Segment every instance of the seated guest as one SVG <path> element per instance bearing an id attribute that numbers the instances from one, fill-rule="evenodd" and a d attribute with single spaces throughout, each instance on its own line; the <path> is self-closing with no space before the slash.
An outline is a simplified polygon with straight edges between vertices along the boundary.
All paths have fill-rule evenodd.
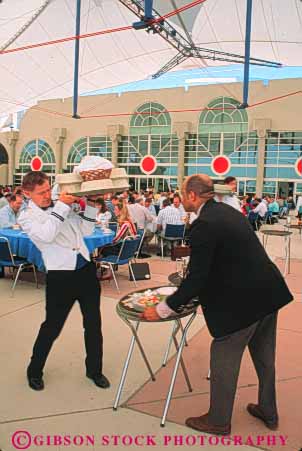
<path id="1" fill-rule="evenodd" d="M 183 224 L 183 221 L 180 213 L 179 210 L 171 206 L 170 201 L 169 199 L 165 199 L 163 203 L 163 207 L 160 211 L 157 218 L 157 230 L 160 232 L 164 232 L 167 224 L 174 224 L 178 225 Z"/>
<path id="2" fill-rule="evenodd" d="M 266 197 L 262 199 L 260 203 L 253 209 L 254 213 L 258 213 L 260 218 L 263 219 L 266 214 L 268 210 L 269 199 L 267 195 Z"/>
<path id="3" fill-rule="evenodd" d="M 116 195 L 112 196 L 111 194 L 105 194 L 104 197 L 105 203 L 108 210 L 111 214 L 111 222 L 118 222 L 118 219 L 115 213 L 115 208 L 116 206 L 119 202 L 120 201 L 119 196 Z"/>
<path id="4" fill-rule="evenodd" d="M 174 207 L 178 212 L 182 220 L 186 217 L 186 213 L 182 204 L 180 195 L 178 194 L 174 194 L 173 196 L 172 207 Z"/>
<path id="5" fill-rule="evenodd" d="M 269 198 L 267 195 L 266 197 L 262 199 L 259 203 L 252 211 L 249 216 L 249 220 L 254 230 L 258 230 L 261 225 L 261 221 L 263 221 L 266 214 L 268 210 Z"/>
<path id="6" fill-rule="evenodd" d="M 120 197 L 121 199 L 126 201 L 127 204 L 129 197 L 129 192 L 126 190 L 124 190 L 121 195 Z"/>
<path id="7" fill-rule="evenodd" d="M 279 212 L 280 208 L 278 203 L 276 199 L 274 199 L 268 206 L 268 210 L 270 213 L 271 211 L 274 216 L 279 214 Z"/>
<path id="8" fill-rule="evenodd" d="M 262 200 L 258 198 L 257 194 L 253 194 L 252 196 L 251 194 L 251 199 L 250 203 L 251 207 L 252 208 L 256 207 L 261 201 Z"/>
<path id="9" fill-rule="evenodd" d="M 8 196 L 8 205 L 4 206 L 0 211 L 0 228 L 11 227 L 16 224 L 23 204 L 23 196 L 19 195 L 10 195 L 12 196 Z"/>
<path id="10" fill-rule="evenodd" d="M 157 218 L 157 229 L 161 237 L 164 237 L 164 235 L 167 224 L 180 225 L 184 224 L 184 218 L 186 217 L 186 213 L 183 213 L 180 209 L 170 205 L 169 199 L 165 199 L 163 203 L 163 207 L 160 211 Z M 164 239 L 166 248 L 171 248 L 171 243 Z M 160 253 L 157 255 L 161 255 Z"/>
<path id="11" fill-rule="evenodd" d="M 152 202 L 152 197 L 148 197 L 145 201 L 145 205 L 144 205 L 148 211 L 149 211 L 152 216 L 157 216 L 155 207 Z"/>
<path id="12" fill-rule="evenodd" d="M 116 205 L 115 209 L 115 213 L 118 219 L 119 228 L 115 237 L 112 243 L 112 245 L 106 246 L 99 251 L 102 256 L 114 255 L 118 255 L 122 246 L 122 242 L 126 237 L 130 236 L 135 237 L 137 233 L 136 229 L 130 217 L 129 211 L 127 205 L 124 201 L 120 200 L 118 204 Z"/>
<path id="13" fill-rule="evenodd" d="M 168 200 L 168 194 L 165 192 L 160 192 L 160 197 L 158 199 L 158 204 L 160 209 L 164 208 L 163 207 L 163 203 L 167 198 Z"/>
<path id="14" fill-rule="evenodd" d="M 147 226 L 153 225 L 155 218 L 150 212 L 144 205 L 143 199 L 139 197 L 134 200 L 134 198 L 130 196 L 129 201 L 128 208 L 132 221 L 137 225 L 137 229 L 144 230 L 145 232 L 145 237 L 143 243 L 142 248 L 148 245 L 151 241 L 154 235 L 154 231 Z M 145 252 L 140 254 L 140 257 L 146 258 L 151 256 Z"/>
<path id="15" fill-rule="evenodd" d="M 8 205 L 8 202 L 2 190 L 1 189 L 0 196 L 0 210 L 3 207 Z"/>
<path id="16" fill-rule="evenodd" d="M 105 202 L 104 199 L 100 198 L 99 197 L 96 201 L 96 207 L 98 211 L 97 212 L 96 218 L 97 224 L 108 223 L 110 221 L 112 216 L 109 210 L 108 210 Z"/>
<path id="17" fill-rule="evenodd" d="M 248 196 L 245 196 L 242 200 L 241 206 L 241 210 L 244 215 L 247 216 L 250 210 L 251 210 L 250 203 L 248 201 Z"/>
<path id="18" fill-rule="evenodd" d="M 147 224 L 153 222 L 153 218 L 151 214 L 147 209 L 146 207 L 141 204 L 142 199 L 140 198 L 135 199 L 131 196 L 129 199 L 128 210 L 131 218 L 133 222 L 137 225 L 138 229 L 145 229 Z"/>

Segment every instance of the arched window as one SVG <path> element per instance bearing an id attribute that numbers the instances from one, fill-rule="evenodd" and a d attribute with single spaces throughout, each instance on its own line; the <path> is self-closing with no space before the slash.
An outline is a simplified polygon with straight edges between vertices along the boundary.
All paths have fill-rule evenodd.
<path id="1" fill-rule="evenodd" d="M 148 102 L 137 108 L 130 121 L 130 135 L 140 135 L 157 134 L 155 135 L 164 134 L 171 134 L 171 121 L 170 114 L 166 110 L 164 106 L 160 104 L 151 102 Z"/>
<path id="2" fill-rule="evenodd" d="M 247 132 L 248 128 L 248 118 L 246 110 L 242 109 L 238 109 L 239 102 L 234 99 L 226 97 L 219 97 L 209 103 L 206 110 L 201 113 L 199 123 L 199 133 L 210 133 L 233 132 L 233 133 L 240 132 Z"/>
<path id="3" fill-rule="evenodd" d="M 69 152 L 67 160 L 67 171 L 72 172 L 74 167 L 80 163 L 83 157 L 87 155 L 93 155 L 102 157 L 111 160 L 112 156 L 112 142 L 110 138 L 106 137 L 83 137 L 76 141 L 72 146 Z"/>
<path id="4" fill-rule="evenodd" d="M 52 182 L 55 175 L 56 168 L 55 155 L 52 149 L 46 141 L 41 139 L 37 139 L 29 142 L 23 147 L 19 160 L 19 168 L 15 170 L 14 179 L 14 183 L 18 185 L 22 180 L 24 175 L 31 170 L 31 162 L 34 157 L 39 156 L 43 163 L 41 170 L 49 175 Z"/>
<path id="5" fill-rule="evenodd" d="M 3 164 L 8 164 L 8 156 L 7 152 L 5 148 L 1 143 L 0 145 L 0 165 Z"/>

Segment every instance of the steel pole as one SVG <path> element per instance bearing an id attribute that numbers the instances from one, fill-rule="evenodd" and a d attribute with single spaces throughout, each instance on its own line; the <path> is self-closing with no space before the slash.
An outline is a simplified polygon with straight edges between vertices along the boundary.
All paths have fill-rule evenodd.
<path id="1" fill-rule="evenodd" d="M 243 96 L 243 101 L 242 108 L 246 108 L 248 106 L 249 84 L 250 57 L 251 38 L 252 18 L 252 8 L 253 0 L 247 0 L 246 23 L 245 49 L 244 75 Z"/>
<path id="2" fill-rule="evenodd" d="M 78 38 L 75 41 L 75 48 L 74 71 L 74 79 L 73 102 L 73 118 L 74 118 L 78 119 L 79 117 L 77 113 L 78 107 L 78 90 L 79 68 L 79 55 L 80 45 L 80 41 Z M 81 0 L 76 0 L 77 2 L 76 19 L 76 30 L 75 34 L 77 38 L 80 35 L 81 15 Z"/>

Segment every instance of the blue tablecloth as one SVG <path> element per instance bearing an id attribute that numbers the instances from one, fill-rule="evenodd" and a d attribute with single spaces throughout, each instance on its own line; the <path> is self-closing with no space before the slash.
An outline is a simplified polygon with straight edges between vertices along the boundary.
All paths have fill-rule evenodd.
<path id="1" fill-rule="evenodd" d="M 13 255 L 26 258 L 28 262 L 33 263 L 37 267 L 39 271 L 45 271 L 44 263 L 42 258 L 41 253 L 35 245 L 23 231 L 17 230 L 6 228 L 8 229 L 0 229 L 0 237 L 5 237 L 9 240 Z M 84 237 L 84 241 L 90 253 L 92 253 L 96 248 L 112 243 L 114 236 L 113 232 L 105 234 L 102 230 L 96 228 L 94 233 L 92 235 Z"/>

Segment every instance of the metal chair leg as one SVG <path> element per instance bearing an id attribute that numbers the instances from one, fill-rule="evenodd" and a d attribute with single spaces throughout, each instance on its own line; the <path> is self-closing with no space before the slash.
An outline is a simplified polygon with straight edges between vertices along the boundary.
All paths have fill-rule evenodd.
<path id="1" fill-rule="evenodd" d="M 163 260 L 164 256 L 164 243 L 162 237 L 161 239 L 161 257 Z"/>
<path id="2" fill-rule="evenodd" d="M 176 361 L 172 376 L 168 394 L 166 400 L 163 414 L 161 422 L 161 427 L 164 427 L 168 411 L 172 396 L 175 383 L 178 369 L 179 366 L 184 345 L 187 332 L 190 326 L 196 315 L 196 312 L 194 312 L 188 321 L 184 329 L 183 335 L 181 339 L 180 344 L 178 349 Z"/>
<path id="3" fill-rule="evenodd" d="M 119 285 L 118 285 L 114 270 L 113 265 L 110 263 L 109 262 L 110 267 L 113 277 L 116 287 L 118 292 L 120 292 Z"/>
<path id="4" fill-rule="evenodd" d="M 18 268 L 18 270 L 13 282 L 12 289 L 12 297 L 14 294 L 14 292 L 16 284 L 18 280 L 20 274 L 22 270 L 24 265 L 22 263 Z"/>
<path id="5" fill-rule="evenodd" d="M 39 288 L 38 284 L 38 280 L 36 270 L 34 263 L 32 266 L 35 280 L 36 284 L 36 288 L 38 289 Z"/>

